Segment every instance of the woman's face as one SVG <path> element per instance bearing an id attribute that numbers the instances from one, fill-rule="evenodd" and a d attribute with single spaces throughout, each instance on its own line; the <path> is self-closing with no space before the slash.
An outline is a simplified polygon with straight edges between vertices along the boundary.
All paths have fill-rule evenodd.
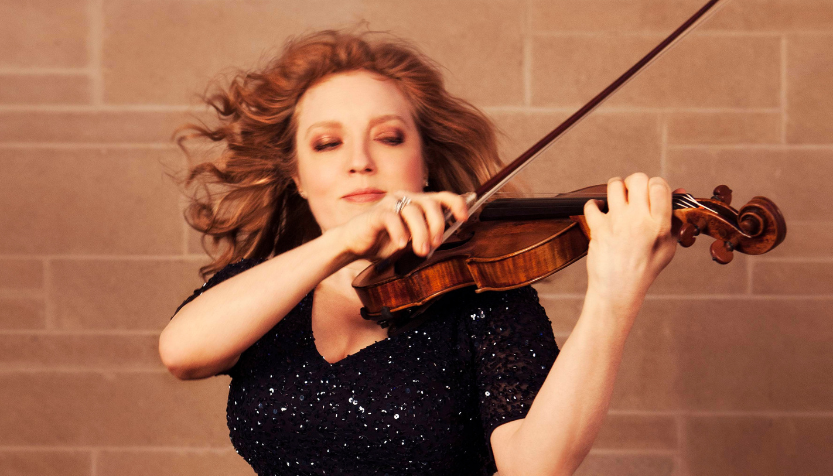
<path id="1" fill-rule="evenodd" d="M 333 75 L 306 91 L 299 102 L 296 114 L 298 128 L 296 134 L 297 174 L 294 178 L 299 189 L 306 197 L 316 220 L 324 231 L 340 225 L 369 208 L 389 193 L 397 191 L 421 192 L 427 174 L 422 156 L 421 141 L 413 119 L 410 104 L 393 81 L 366 70 Z"/>

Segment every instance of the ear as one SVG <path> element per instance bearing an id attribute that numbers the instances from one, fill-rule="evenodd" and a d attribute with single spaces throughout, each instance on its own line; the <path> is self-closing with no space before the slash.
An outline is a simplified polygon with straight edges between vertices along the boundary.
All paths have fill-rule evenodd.
<path id="1" fill-rule="evenodd" d="M 299 194 L 303 199 L 307 199 L 307 196 L 303 190 L 302 186 L 301 185 L 300 180 L 296 175 L 292 175 L 292 179 L 295 184 Z"/>

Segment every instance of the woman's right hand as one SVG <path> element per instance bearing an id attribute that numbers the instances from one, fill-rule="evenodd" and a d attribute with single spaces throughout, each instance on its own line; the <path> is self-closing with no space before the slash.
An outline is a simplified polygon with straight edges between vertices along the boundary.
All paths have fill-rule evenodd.
<path id="1" fill-rule="evenodd" d="M 415 254 L 426 257 L 431 250 L 441 245 L 445 227 L 444 208 L 451 211 L 455 219 L 459 221 L 468 219 L 468 211 L 465 199 L 461 196 L 450 192 L 417 193 L 413 192 L 395 192 L 387 195 L 366 212 L 356 216 L 345 223 L 331 230 L 339 234 L 339 240 L 353 259 L 384 259 L 400 249 L 405 248 L 410 240 Z M 411 201 L 397 214 L 395 210 L 397 201 L 406 195 Z"/>

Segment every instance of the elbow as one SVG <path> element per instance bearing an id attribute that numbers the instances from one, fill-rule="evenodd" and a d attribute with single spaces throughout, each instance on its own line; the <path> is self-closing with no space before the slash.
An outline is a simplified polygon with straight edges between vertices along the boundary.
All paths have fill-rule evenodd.
<path id="1" fill-rule="evenodd" d="M 206 357 L 205 349 L 191 347 L 184 345 L 182 340 L 174 337 L 166 330 L 160 334 L 158 349 L 160 358 L 163 364 L 172 375 L 181 380 L 191 380 L 208 378 L 230 368 L 237 363 L 240 355 L 234 355 L 227 358 L 214 358 Z"/>
<path id="2" fill-rule="evenodd" d="M 184 352 L 181 345 L 167 333 L 164 330 L 160 335 L 158 349 L 160 358 L 163 364 L 172 375 L 181 380 L 189 380 L 194 379 L 193 371 L 188 364 L 188 357 L 187 352 Z"/>

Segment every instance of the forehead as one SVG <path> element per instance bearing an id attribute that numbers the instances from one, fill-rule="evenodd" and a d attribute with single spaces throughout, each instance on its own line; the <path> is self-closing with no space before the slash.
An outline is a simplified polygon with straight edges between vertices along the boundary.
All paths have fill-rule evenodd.
<path id="1" fill-rule="evenodd" d="M 320 121 L 364 121 L 383 115 L 398 115 L 404 118 L 407 122 L 412 123 L 411 105 L 394 81 L 372 72 L 364 71 L 354 71 L 330 76 L 306 91 L 299 102 L 296 111 L 300 132 L 310 125 Z"/>

